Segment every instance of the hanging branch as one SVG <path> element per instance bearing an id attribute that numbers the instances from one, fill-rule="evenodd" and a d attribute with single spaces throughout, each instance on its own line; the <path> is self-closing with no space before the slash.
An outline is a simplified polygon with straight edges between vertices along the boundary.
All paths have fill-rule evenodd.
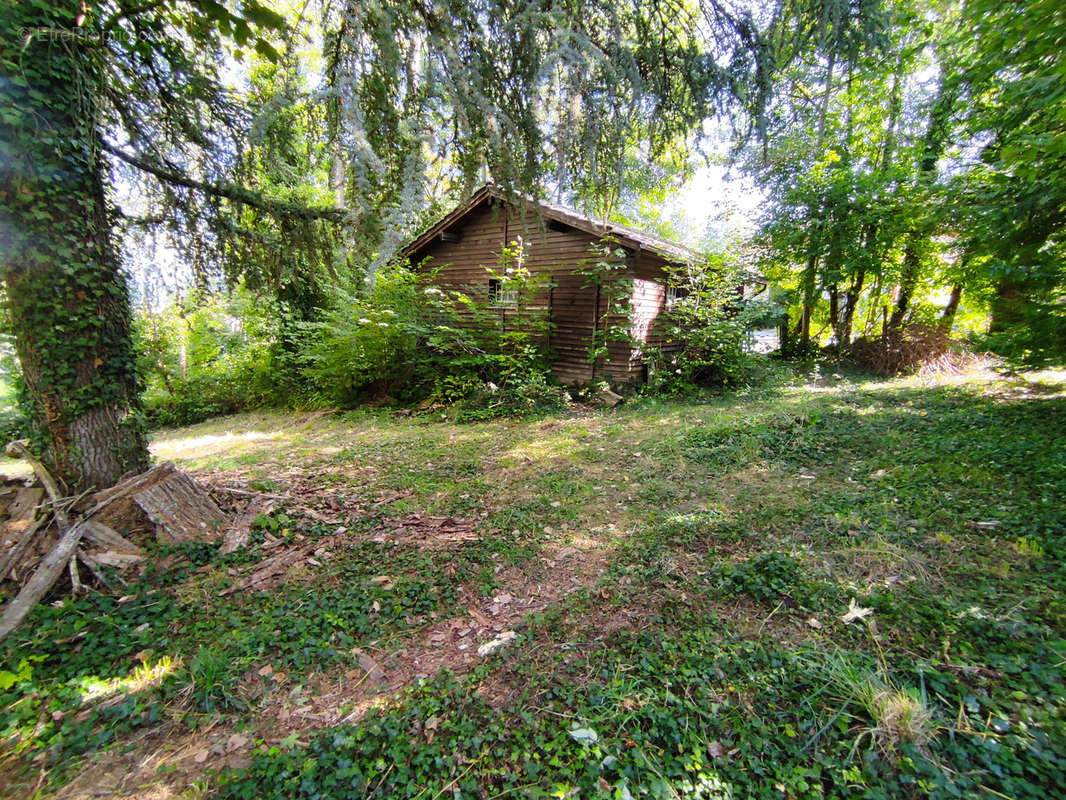
<path id="1" fill-rule="evenodd" d="M 270 199 L 238 185 L 203 182 L 135 155 L 128 153 L 113 145 L 105 143 L 103 149 L 129 165 L 148 173 L 171 185 L 193 189 L 215 197 L 220 197 L 250 206 L 275 216 L 307 220 L 319 219 L 340 222 L 348 212 L 341 208 L 307 206 Z"/>

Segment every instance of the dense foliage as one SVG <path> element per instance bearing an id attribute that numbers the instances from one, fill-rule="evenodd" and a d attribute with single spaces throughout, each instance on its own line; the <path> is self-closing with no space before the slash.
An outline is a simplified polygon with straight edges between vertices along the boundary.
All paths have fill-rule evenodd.
<path id="1" fill-rule="evenodd" d="M 646 353 L 650 369 L 649 390 L 677 394 L 713 386 L 725 386 L 759 382 L 760 360 L 750 353 L 752 330 L 779 327 L 784 312 L 769 287 L 762 283 L 737 252 L 726 250 L 710 255 L 704 263 L 669 270 L 668 281 L 677 298 L 665 311 L 661 329 L 663 345 Z"/>
<path id="2" fill-rule="evenodd" d="M 275 303 L 240 286 L 228 295 L 194 295 L 159 311 L 135 316 L 135 335 L 138 346 L 140 371 L 147 381 L 143 401 L 146 414 L 154 425 L 184 424 L 245 409 L 291 404 L 300 399 L 291 382 L 289 356 L 281 343 L 279 318 Z"/>
<path id="3" fill-rule="evenodd" d="M 304 371 L 319 400 L 349 408 L 365 400 L 423 402 L 424 406 L 449 406 L 464 418 L 484 418 L 560 407 L 564 393 L 549 376 L 550 352 L 546 344 L 550 323 L 543 313 L 531 309 L 533 297 L 544 288 L 544 275 L 533 275 L 521 265 L 519 243 L 504 248 L 498 267 L 485 270 L 514 301 L 513 307 L 495 307 L 489 295 L 442 290 L 434 286 L 427 273 L 396 265 L 378 274 L 373 289 L 363 298 L 342 297 L 322 322 L 308 326 Z"/>
<path id="4" fill-rule="evenodd" d="M 162 769 L 196 773 L 190 796 L 641 797 L 1053 797 L 1066 776 L 1066 524 L 1066 390 L 1055 374 L 1003 382 L 851 382 L 845 360 L 884 375 L 969 364 L 956 338 L 1032 367 L 1066 359 L 1066 12 L 1056 0 L 780 0 L 764 5 L 706 0 L 104 0 L 0 2 L 0 396 L 0 434 L 24 435 L 73 496 L 148 465 L 146 431 L 266 407 L 334 409 L 298 425 L 278 414 L 159 433 L 159 448 L 190 469 L 239 470 L 274 506 L 254 520 L 247 548 L 224 555 L 219 541 L 154 546 L 144 572 L 117 592 L 55 597 L 0 645 L 0 772 L 18 792 L 57 790 L 99 755 L 148 765 L 161 737 L 189 737 L 201 751 L 169 753 Z M 766 195 L 757 235 L 672 273 L 644 395 L 610 412 L 581 407 L 544 421 L 570 397 L 550 376 L 552 331 L 543 276 L 528 272 L 521 239 L 502 247 L 479 289 L 439 290 L 428 267 L 395 262 L 398 246 L 486 181 L 616 221 L 670 227 L 657 206 L 671 185 L 726 151 Z M 636 340 L 626 253 L 605 236 L 580 269 L 597 297 L 586 355 L 595 366 Z M 769 361 L 750 354 L 752 328 L 774 328 L 809 375 L 802 390 L 769 386 Z M 257 564 L 298 549 L 300 559 L 265 591 L 236 590 Z M 397 678 L 384 703 L 364 657 L 371 650 Z M 343 709 L 323 724 L 307 709 L 335 686 Z M 494 656 L 472 655 L 505 627 L 514 638 Z M 434 540 L 445 519 L 467 538 Z"/>
<path id="5" fill-rule="evenodd" d="M 1064 354 L 1061 306 L 1063 205 L 1052 151 L 1062 138 L 1061 97 L 1066 80 L 1055 59 L 1047 57 L 1061 42 L 1062 15 L 1043 3 L 992 4 L 977 0 L 936 4 L 894 0 L 881 4 L 875 25 L 844 12 L 833 20 L 820 47 L 836 43 L 852 56 L 842 61 L 835 52 L 815 50 L 791 63 L 778 96 L 767 145 L 749 149 L 747 166 L 771 195 L 763 226 L 766 273 L 796 292 L 791 314 L 794 352 L 806 353 L 825 343 L 846 351 L 858 337 L 897 336 L 900 327 L 913 323 L 965 334 L 992 334 L 984 343 L 1027 363 L 1059 362 Z"/>

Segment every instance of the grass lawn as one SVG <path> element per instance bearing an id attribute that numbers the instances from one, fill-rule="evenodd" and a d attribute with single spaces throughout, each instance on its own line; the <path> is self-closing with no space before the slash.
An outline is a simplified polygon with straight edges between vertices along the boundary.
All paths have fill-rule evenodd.
<path id="1" fill-rule="evenodd" d="M 188 546 L 161 554 L 159 566 L 119 600 L 95 596 L 40 609 L 0 650 L 0 730 L 6 750 L 0 774 L 9 796 L 169 798 L 534 797 L 1056 797 L 1066 783 L 1066 565 L 1066 373 L 1044 373 L 1004 381 L 985 373 L 932 382 L 829 377 L 775 389 L 731 394 L 704 403 L 639 401 L 606 411 L 581 410 L 548 418 L 468 424 L 374 412 L 327 415 L 248 414 L 154 435 L 154 453 L 212 482 L 272 496 L 246 551 L 221 556 L 217 545 Z M 257 587 L 242 588 L 263 560 L 292 553 L 292 565 Z"/>

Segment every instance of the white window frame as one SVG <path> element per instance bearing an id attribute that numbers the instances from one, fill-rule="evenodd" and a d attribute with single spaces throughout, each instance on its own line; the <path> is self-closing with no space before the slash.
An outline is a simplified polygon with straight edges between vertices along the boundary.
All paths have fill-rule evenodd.
<path id="1" fill-rule="evenodd" d="M 516 309 L 518 304 L 518 293 L 517 289 L 505 289 L 505 279 L 497 278 L 489 278 L 489 304 L 490 308 Z"/>

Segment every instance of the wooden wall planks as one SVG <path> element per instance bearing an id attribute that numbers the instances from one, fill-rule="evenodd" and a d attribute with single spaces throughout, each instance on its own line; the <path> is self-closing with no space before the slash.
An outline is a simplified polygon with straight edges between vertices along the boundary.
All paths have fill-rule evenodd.
<path id="1" fill-rule="evenodd" d="M 608 342 L 608 358 L 595 366 L 590 363 L 588 353 L 595 329 L 607 311 L 606 293 L 598 293 L 587 277 L 576 272 L 598 240 L 595 236 L 575 229 L 559 230 L 497 201 L 487 201 L 462 219 L 461 226 L 453 230 L 460 235 L 459 241 L 433 241 L 411 257 L 414 264 L 428 257 L 428 268 L 437 270 L 434 284 L 448 290 L 463 291 L 482 303 L 488 301 L 488 269 L 498 270 L 504 245 L 521 237 L 526 249 L 525 266 L 534 274 L 550 278 L 550 287 L 537 294 L 532 305 L 546 309 L 553 325 L 549 344 L 555 355 L 551 370 L 561 382 L 569 385 L 586 383 L 597 377 L 607 377 L 622 383 L 642 378 L 643 352 L 626 342 Z M 665 276 L 662 258 L 642 250 L 629 254 L 625 278 L 633 280 L 634 290 L 631 299 L 634 314 L 632 332 L 649 345 L 663 344 L 656 325 L 665 307 Z M 509 324 L 514 313 L 501 309 L 501 324 Z M 611 317 L 607 324 L 624 324 L 623 318 Z"/>

